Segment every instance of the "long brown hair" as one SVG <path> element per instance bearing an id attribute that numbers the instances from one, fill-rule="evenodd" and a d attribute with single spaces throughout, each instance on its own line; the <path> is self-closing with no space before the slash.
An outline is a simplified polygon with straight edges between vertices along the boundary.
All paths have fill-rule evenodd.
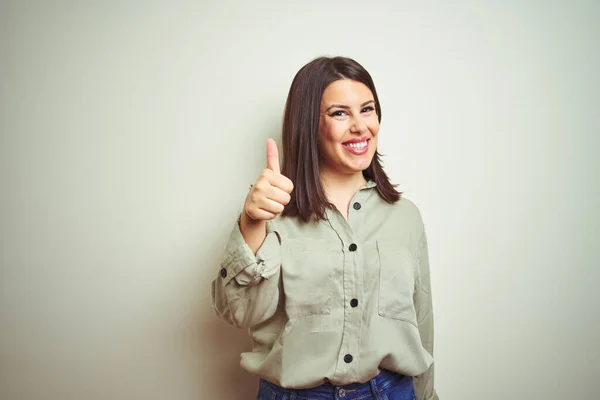
<path id="1" fill-rule="evenodd" d="M 355 60 L 344 57 L 320 57 L 310 62 L 300 69 L 293 80 L 286 102 L 282 131 L 283 156 L 281 173 L 293 181 L 294 185 L 290 203 L 285 207 L 282 216 L 299 217 L 303 222 L 316 221 L 325 219 L 325 210 L 334 206 L 328 201 L 320 180 L 318 136 L 322 95 L 326 87 L 333 82 L 342 79 L 351 79 L 365 84 L 373 93 L 378 120 L 381 121 L 381 107 L 373 81 L 369 73 Z M 376 152 L 369 167 L 362 172 L 365 179 L 375 181 L 378 195 L 387 203 L 396 203 L 400 198 L 401 193 L 394 188 L 383 169 L 380 159 L 380 154 Z"/>

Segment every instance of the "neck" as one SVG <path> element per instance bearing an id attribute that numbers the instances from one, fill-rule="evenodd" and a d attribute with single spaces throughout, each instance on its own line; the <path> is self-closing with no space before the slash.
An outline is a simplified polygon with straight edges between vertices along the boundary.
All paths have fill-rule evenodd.
<path id="1" fill-rule="evenodd" d="M 326 193 L 329 200 L 330 201 L 335 204 L 341 201 L 349 201 L 360 188 L 366 184 L 366 180 L 361 172 L 350 174 L 340 174 L 325 170 L 321 172 L 321 183 Z"/>

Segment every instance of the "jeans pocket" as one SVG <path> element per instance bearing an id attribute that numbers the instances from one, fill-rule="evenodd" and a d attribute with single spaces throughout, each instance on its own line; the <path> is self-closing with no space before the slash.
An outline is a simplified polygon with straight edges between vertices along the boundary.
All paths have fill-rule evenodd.
<path id="1" fill-rule="evenodd" d="M 410 387 L 407 382 L 402 382 L 397 385 L 389 387 L 388 389 L 384 389 L 382 393 L 383 394 L 382 399 L 385 400 L 415 400 L 416 396 L 412 382 L 412 378 L 410 378 Z"/>

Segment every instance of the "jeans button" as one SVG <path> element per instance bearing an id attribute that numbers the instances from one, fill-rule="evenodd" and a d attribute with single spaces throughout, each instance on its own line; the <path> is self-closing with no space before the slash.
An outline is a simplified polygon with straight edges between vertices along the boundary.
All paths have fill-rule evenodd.
<path id="1" fill-rule="evenodd" d="M 346 391 L 343 389 L 339 389 L 338 394 L 339 397 L 344 397 L 346 395 Z"/>

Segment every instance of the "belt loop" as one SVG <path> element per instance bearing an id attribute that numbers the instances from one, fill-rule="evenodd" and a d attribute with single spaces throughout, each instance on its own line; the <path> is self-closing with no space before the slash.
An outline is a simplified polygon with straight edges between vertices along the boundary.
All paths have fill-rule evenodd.
<path id="1" fill-rule="evenodd" d="M 379 400 L 380 398 L 378 391 L 376 380 L 376 377 L 375 377 L 369 381 L 370 386 L 372 395 L 375 400 Z"/>

